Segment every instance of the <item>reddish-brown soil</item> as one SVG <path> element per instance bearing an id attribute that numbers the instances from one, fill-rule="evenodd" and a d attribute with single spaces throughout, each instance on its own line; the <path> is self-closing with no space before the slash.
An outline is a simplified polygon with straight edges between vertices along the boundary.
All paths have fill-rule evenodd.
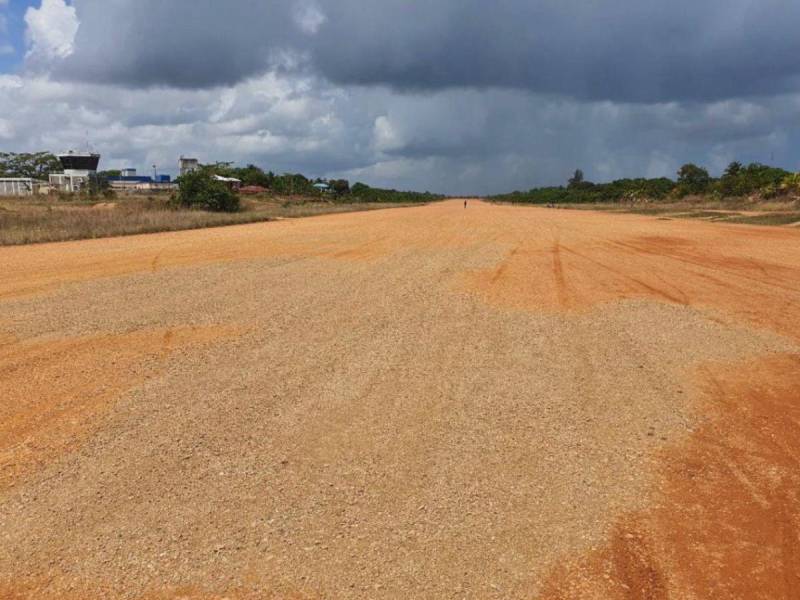
<path id="1" fill-rule="evenodd" d="M 146 330 L 125 334 L 79 337 L 41 341 L 0 344 L 0 411 L 0 490 L 16 483 L 19 478 L 79 444 L 92 430 L 113 399 L 129 388 L 157 374 L 159 364 L 176 349 L 192 344 L 211 342 L 226 335 L 226 331 L 219 328 L 181 328 L 160 330 Z"/>
<path id="2" fill-rule="evenodd" d="M 474 598 L 613 599 L 798 598 L 800 578 L 800 231 L 569 211 L 446 202 L 429 206 L 206 230 L 0 249 L 0 598 L 136 598 Z"/>
<path id="3" fill-rule="evenodd" d="M 731 368 L 703 368 L 700 374 L 710 422 L 699 429 L 686 442 L 667 451 L 662 456 L 663 482 L 651 508 L 623 516 L 616 522 L 607 546 L 581 560 L 558 568 L 543 592 L 542 599 L 594 598 L 627 599 L 709 598 L 790 599 L 800 598 L 800 356 L 780 355 Z"/>

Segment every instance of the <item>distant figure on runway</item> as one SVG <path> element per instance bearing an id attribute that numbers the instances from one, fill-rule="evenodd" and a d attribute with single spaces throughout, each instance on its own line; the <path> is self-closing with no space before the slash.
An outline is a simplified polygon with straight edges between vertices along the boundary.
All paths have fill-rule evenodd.
<path id="1" fill-rule="evenodd" d="M 467 201 L 465 198 L 464 203 L 464 207 L 466 210 L 467 206 Z"/>

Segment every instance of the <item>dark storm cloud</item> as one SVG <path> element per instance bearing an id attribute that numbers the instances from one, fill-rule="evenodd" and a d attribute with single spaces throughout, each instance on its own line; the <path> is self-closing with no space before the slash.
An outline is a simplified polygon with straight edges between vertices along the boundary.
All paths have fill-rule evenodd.
<path id="1" fill-rule="evenodd" d="M 63 77 L 100 83 L 114 83 L 130 87 L 145 86 L 160 86 L 184 88 L 204 88 L 222 85 L 232 85 L 250 76 L 262 73 L 275 64 L 279 58 L 276 54 L 291 38 L 293 17 L 290 3 L 278 1 L 254 2 L 250 0 L 233 0 L 222 3 L 215 0 L 141 0 L 134 2 L 119 0 L 76 0 L 75 5 L 80 23 L 75 42 L 75 52 L 61 65 L 58 73 Z"/>
<path id="2" fill-rule="evenodd" d="M 386 85 L 403 91 L 436 90 L 452 87 L 484 88 L 497 87 L 561 94 L 583 99 L 646 102 L 677 100 L 707 100 L 779 93 L 796 89 L 800 81 L 800 34 L 800 3 L 792 0 L 593 0 L 581 3 L 558 0 L 380 0 L 328 0 L 313 2 L 229 0 L 224 3 L 208 0 L 141 0 L 137 2 L 76 0 L 80 23 L 75 54 L 66 63 L 64 72 L 76 78 L 127 85 L 159 85 L 197 88 L 231 84 L 274 67 L 290 56 L 337 84 Z M 310 31 L 301 21 L 310 14 L 324 15 Z"/>
<path id="3" fill-rule="evenodd" d="M 800 3 L 790 0 L 597 0 L 586 2 L 507 0 L 454 0 L 445 2 L 397 1 L 365 4 L 354 0 L 340 0 L 330 14 L 326 32 L 342 32 L 351 26 L 346 44 L 338 44 L 334 35 L 317 37 L 314 56 L 321 71 L 337 83 L 384 84 L 403 89 L 435 89 L 448 86 L 519 88 L 538 92 L 563 94 L 579 98 L 648 102 L 672 100 L 705 100 L 786 91 L 798 84 L 800 43 L 796 30 L 800 17 Z"/>
<path id="4" fill-rule="evenodd" d="M 72 45 L 73 23 L 59 31 L 71 11 L 55 10 L 63 0 L 48 0 L 49 11 L 37 14 L 40 27 L 30 30 L 27 66 L 17 75 L 0 76 L 0 140 L 7 149 L 68 148 L 90 132 L 107 168 L 152 165 L 174 170 L 177 155 L 192 154 L 205 161 L 224 160 L 258 164 L 268 169 L 361 180 L 374 185 L 462 194 L 498 192 L 564 182 L 579 167 L 595 182 L 635 176 L 674 176 L 681 163 L 693 161 L 719 174 L 731 160 L 769 162 L 795 171 L 800 164 L 798 69 L 800 5 L 786 0 L 625 1 L 419 0 L 74 0 L 79 27 Z"/>

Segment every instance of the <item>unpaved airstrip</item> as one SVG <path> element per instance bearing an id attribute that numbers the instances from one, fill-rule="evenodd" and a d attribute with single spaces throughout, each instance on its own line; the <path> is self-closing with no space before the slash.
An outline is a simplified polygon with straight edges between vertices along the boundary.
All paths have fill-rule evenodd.
<path id="1" fill-rule="evenodd" d="M 596 213 L 449 201 L 430 205 L 202 230 L 0 249 L 0 597 L 19 599 L 477 598 L 610 599 L 798 598 L 800 570 L 800 231 Z"/>

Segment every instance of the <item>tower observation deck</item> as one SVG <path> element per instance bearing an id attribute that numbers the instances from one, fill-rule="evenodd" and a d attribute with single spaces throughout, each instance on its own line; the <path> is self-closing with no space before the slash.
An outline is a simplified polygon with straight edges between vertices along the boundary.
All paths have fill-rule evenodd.
<path id="1" fill-rule="evenodd" d="M 87 174 L 96 172 L 100 159 L 100 155 L 95 153 L 85 153 L 70 152 L 57 155 L 61 163 L 65 174 Z"/>
<path id="2" fill-rule="evenodd" d="M 56 173 L 50 174 L 50 185 L 55 189 L 63 192 L 72 193 L 82 191 L 96 176 L 100 155 L 95 153 L 71 151 L 57 155 L 63 169 L 63 173 Z"/>

